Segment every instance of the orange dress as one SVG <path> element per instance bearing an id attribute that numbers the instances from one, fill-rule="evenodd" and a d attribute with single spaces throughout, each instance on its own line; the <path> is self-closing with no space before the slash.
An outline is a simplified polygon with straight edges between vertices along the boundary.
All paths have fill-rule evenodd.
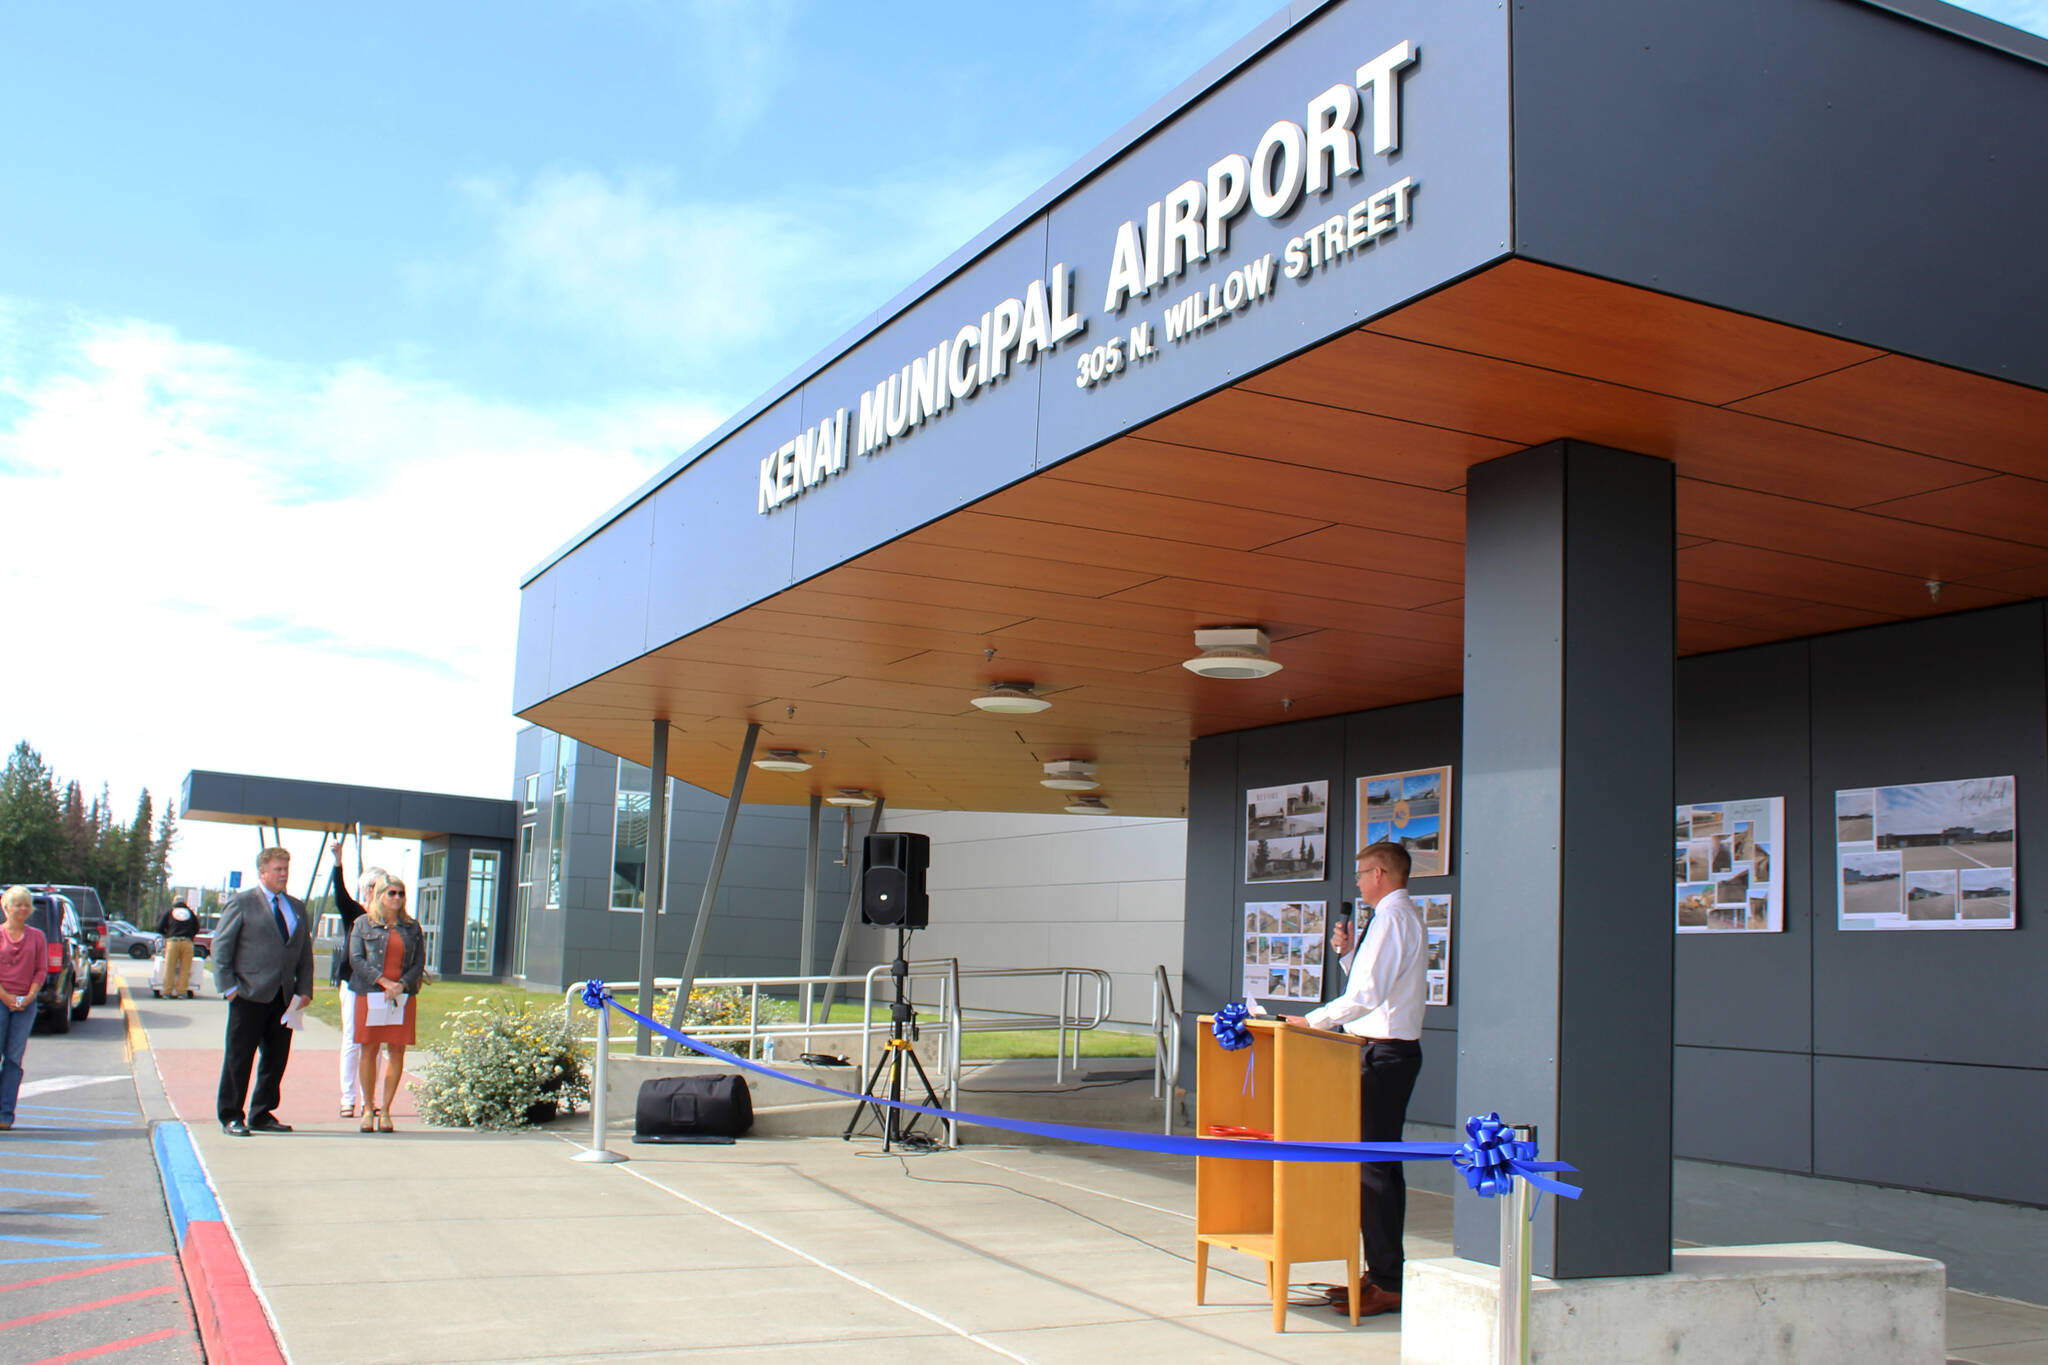
<path id="1" fill-rule="evenodd" d="M 355 992 L 355 1038 L 363 1043 L 389 1043 L 410 1046 L 416 1043 L 417 1008 L 415 996 L 401 996 L 407 1002 L 404 1023 L 369 1026 L 367 1020 L 371 996 L 382 992 Z M 398 980 L 403 970 L 404 943 L 400 934 L 395 932 L 388 935 L 381 974 L 385 979 Z"/>

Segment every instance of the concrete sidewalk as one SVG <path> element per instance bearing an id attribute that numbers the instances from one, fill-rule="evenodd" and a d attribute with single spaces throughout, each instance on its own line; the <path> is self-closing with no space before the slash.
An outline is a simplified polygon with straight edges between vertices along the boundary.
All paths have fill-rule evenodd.
<path id="1" fill-rule="evenodd" d="M 488 1134 L 426 1128 L 400 1110 L 400 1133 L 364 1136 L 334 1117 L 335 1055 L 310 1034 L 295 1051 L 283 1117 L 300 1128 L 291 1136 L 228 1139 L 212 1119 L 212 1077 L 198 1066 L 196 1035 L 161 1054 L 167 1087 L 157 1092 L 138 1067 L 146 1107 L 185 1118 L 293 1362 L 607 1361 L 608 1365 L 691 1358 L 839 1362 L 853 1352 L 936 1362 L 1012 1359 L 1036 1362 L 1399 1361 L 1399 1319 L 1368 1319 L 1356 1327 L 1321 1307 L 1290 1312 L 1286 1334 L 1272 1333 L 1259 1263 L 1220 1252 L 1211 1267 L 1209 1306 L 1193 1304 L 1193 1179 L 1189 1160 L 1071 1147 L 972 1147 L 920 1156 L 880 1154 L 878 1140 L 748 1139 L 729 1147 L 637 1147 L 613 1140 L 633 1160 L 614 1166 L 572 1162 L 589 1132 L 587 1118 L 524 1134 Z M 1994 1365 L 2048 1361 L 2048 1310 L 1953 1292 L 1948 1298 L 1951 1359 Z M 1418 1258 L 1448 1255 L 1450 1199 L 1412 1194 L 1408 1252 Z M 144 1020 L 188 1004 L 144 1002 Z"/>

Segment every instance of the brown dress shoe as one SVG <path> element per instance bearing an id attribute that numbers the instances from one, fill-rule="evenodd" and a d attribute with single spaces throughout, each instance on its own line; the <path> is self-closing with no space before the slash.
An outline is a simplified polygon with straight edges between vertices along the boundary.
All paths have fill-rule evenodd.
<path id="1" fill-rule="evenodd" d="M 1399 1293 L 1386 1291 L 1368 1283 L 1360 1287 L 1360 1318 L 1400 1312 L 1401 1297 Z M 1349 1314 L 1348 1292 L 1341 1288 L 1333 1288 L 1329 1293 L 1329 1306 L 1336 1312 L 1348 1318 Z"/>

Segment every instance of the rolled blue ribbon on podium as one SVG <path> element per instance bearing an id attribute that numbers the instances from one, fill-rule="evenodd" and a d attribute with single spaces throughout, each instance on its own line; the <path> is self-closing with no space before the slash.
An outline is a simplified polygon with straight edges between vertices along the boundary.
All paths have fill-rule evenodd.
<path id="1" fill-rule="evenodd" d="M 861 1104 L 875 1104 L 950 1121 L 1105 1147 L 1232 1160 L 1335 1162 L 1455 1161 L 1464 1153 L 1468 1164 L 1492 1169 L 1503 1164 L 1541 1187 L 1574 1199 L 1581 1191 L 1532 1173 L 1575 1169 L 1560 1162 L 1534 1162 L 1534 1144 L 1518 1143 L 1528 1154 L 1493 1155 L 1503 1149 L 1497 1133 L 1503 1126 L 1497 1115 L 1467 1120 L 1468 1142 L 1313 1142 L 1171 1136 L 1067 1124 L 1036 1122 L 973 1114 L 839 1089 L 756 1063 L 674 1029 L 622 1005 L 600 981 L 593 979 L 584 986 L 582 998 L 591 1009 L 611 1008 L 635 1022 L 722 1063 Z M 1467 1180 L 1474 1190 L 1488 1197 L 1502 1190 L 1474 1183 L 1468 1169 Z M 1494 1124 L 1484 1145 L 1473 1125 Z"/>

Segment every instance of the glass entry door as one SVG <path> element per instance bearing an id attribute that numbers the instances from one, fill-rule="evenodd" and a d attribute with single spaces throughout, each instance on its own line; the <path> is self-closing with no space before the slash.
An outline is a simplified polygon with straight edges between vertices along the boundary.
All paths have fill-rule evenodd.
<path id="1" fill-rule="evenodd" d="M 462 971 L 465 975 L 491 975 L 494 969 L 495 923 L 498 894 L 500 856 L 496 851 L 474 851 L 470 852 L 463 944 Z"/>

